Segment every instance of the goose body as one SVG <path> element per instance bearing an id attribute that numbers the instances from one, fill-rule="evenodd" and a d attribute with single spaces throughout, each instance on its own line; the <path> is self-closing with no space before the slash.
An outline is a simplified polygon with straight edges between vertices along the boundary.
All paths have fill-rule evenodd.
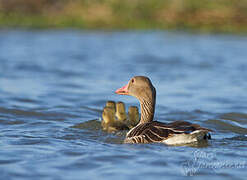
<path id="1" fill-rule="evenodd" d="M 211 130 L 189 122 L 183 121 L 177 121 L 170 123 L 164 123 L 156 121 L 153 121 L 154 114 L 155 110 L 156 91 L 149 78 L 142 76 L 135 76 L 130 80 L 126 86 L 119 88 L 116 92 L 117 94 L 126 95 L 130 95 L 135 97 L 139 100 L 141 109 L 141 119 L 139 123 L 127 133 L 124 143 L 155 143 L 153 142 L 164 143 L 170 145 L 174 145 L 191 143 L 195 142 L 204 141 L 211 138 L 209 132 L 213 130 Z"/>
<path id="2" fill-rule="evenodd" d="M 126 138 L 124 142 L 127 143 L 148 143 L 159 142 L 164 143 L 170 145 L 191 143 L 199 141 L 204 140 L 211 137 L 208 134 L 209 129 L 203 128 L 198 125 L 183 121 L 176 121 L 172 123 L 167 124 L 156 121 L 151 121 L 151 122 L 140 124 L 133 128 L 127 133 Z"/>

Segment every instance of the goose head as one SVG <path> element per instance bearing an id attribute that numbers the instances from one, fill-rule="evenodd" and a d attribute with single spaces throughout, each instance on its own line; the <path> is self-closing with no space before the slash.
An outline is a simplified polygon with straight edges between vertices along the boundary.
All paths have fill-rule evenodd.
<path id="1" fill-rule="evenodd" d="M 115 93 L 122 95 L 128 95 L 136 97 L 139 100 L 141 108 L 141 118 L 140 123 L 143 123 L 152 121 L 153 119 L 155 108 L 156 95 L 156 91 L 151 81 L 148 77 L 142 76 L 134 76 L 136 77 L 132 77 L 127 84 L 128 85 L 123 86 L 123 87 L 116 90 Z"/>
<path id="2" fill-rule="evenodd" d="M 123 86 L 123 87 L 116 90 L 115 93 L 122 95 L 128 95 L 133 96 L 140 100 L 143 99 L 145 99 L 150 100 L 154 98 L 153 96 L 155 95 L 155 89 L 151 82 L 151 81 L 148 77 L 142 76 L 136 76 L 132 78 L 131 78 L 127 84 L 128 85 Z"/>

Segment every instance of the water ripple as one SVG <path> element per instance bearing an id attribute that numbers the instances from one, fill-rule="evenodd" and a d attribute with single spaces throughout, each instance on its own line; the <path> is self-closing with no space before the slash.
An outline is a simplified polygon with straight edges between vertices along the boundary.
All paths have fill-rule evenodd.
<path id="1" fill-rule="evenodd" d="M 246 72 L 247 42 L 245 36 L 191 34 L 179 32 L 149 31 L 125 31 L 121 32 L 62 30 L 0 30 L 0 37 L 0 130 L 0 165 L 1 179 L 117 179 L 180 179 L 184 179 L 185 170 L 196 171 L 191 178 L 214 179 L 244 179 L 246 175 L 246 167 L 238 168 L 233 167 L 215 168 L 182 167 L 184 163 L 194 163 L 195 159 L 202 163 L 217 162 L 220 166 L 224 163 L 229 166 L 233 163 L 240 164 L 246 162 L 247 132 L 247 121 Z M 151 78 L 157 92 L 157 101 L 155 119 L 166 123 L 178 120 L 185 120 L 212 129 L 212 139 L 206 144 L 192 144 L 188 146 L 167 146 L 163 144 L 122 144 L 126 132 L 108 133 L 102 131 L 100 121 L 103 108 L 107 100 L 122 101 L 128 106 L 133 105 L 138 105 L 138 101 L 132 97 L 115 95 L 114 90 L 124 85 L 133 75 L 145 75 Z"/>

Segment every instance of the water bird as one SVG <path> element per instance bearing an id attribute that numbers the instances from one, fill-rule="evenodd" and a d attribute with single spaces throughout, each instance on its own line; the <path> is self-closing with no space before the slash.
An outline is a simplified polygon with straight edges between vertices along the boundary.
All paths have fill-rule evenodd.
<path id="1" fill-rule="evenodd" d="M 125 111 L 125 106 L 123 102 L 117 102 L 116 105 L 116 116 L 119 121 L 124 122 L 127 120 L 127 115 Z"/>
<path id="2" fill-rule="evenodd" d="M 102 117 L 103 121 L 102 119 L 101 124 L 103 130 L 109 132 L 109 133 L 114 132 L 116 132 L 120 130 L 127 130 L 128 128 L 125 123 L 121 122 L 123 121 L 118 121 L 116 118 L 114 109 L 110 107 L 105 106 L 103 110 Z"/>
<path id="3" fill-rule="evenodd" d="M 127 122 L 129 129 L 130 127 L 130 129 L 134 127 L 138 124 L 140 119 L 139 118 L 139 114 L 138 107 L 134 106 L 130 106 L 128 110 L 128 124 Z"/>
<path id="4" fill-rule="evenodd" d="M 139 121 L 139 115 L 138 108 L 135 106 L 130 106 L 128 110 L 128 116 L 126 113 L 125 109 L 125 105 L 123 102 L 119 102 L 115 103 L 114 101 L 108 101 L 107 100 L 106 105 L 103 110 L 102 117 L 101 126 L 102 124 L 102 129 L 108 132 L 114 132 L 122 130 L 128 130 L 137 125 Z"/>
<path id="5" fill-rule="evenodd" d="M 209 132 L 213 130 L 211 130 L 189 122 L 183 121 L 177 121 L 170 123 L 166 123 L 155 121 L 153 119 L 155 111 L 156 95 L 156 90 L 151 81 L 148 77 L 142 76 L 136 76 L 131 78 L 127 84 L 121 88 L 118 89 L 114 92 L 121 95 L 128 95 L 133 96 L 139 100 L 141 111 L 141 118 L 139 123 L 127 133 L 124 143 L 151 143 L 155 142 L 164 143 L 170 145 L 176 145 L 204 141 L 211 138 Z"/>

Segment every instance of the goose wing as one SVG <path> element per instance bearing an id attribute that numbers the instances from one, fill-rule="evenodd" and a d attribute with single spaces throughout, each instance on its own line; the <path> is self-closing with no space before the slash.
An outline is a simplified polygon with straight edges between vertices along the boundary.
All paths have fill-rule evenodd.
<path id="1" fill-rule="evenodd" d="M 168 124 L 155 121 L 154 121 L 138 125 L 134 128 L 130 130 L 126 136 L 125 143 L 145 143 L 156 142 L 160 142 L 169 138 L 175 135 L 176 134 L 189 134 L 193 132 L 193 131 L 200 130 L 211 131 L 211 130 L 204 128 L 203 128 L 198 125 L 183 121 L 177 121 L 172 123 L 168 123 Z"/>

